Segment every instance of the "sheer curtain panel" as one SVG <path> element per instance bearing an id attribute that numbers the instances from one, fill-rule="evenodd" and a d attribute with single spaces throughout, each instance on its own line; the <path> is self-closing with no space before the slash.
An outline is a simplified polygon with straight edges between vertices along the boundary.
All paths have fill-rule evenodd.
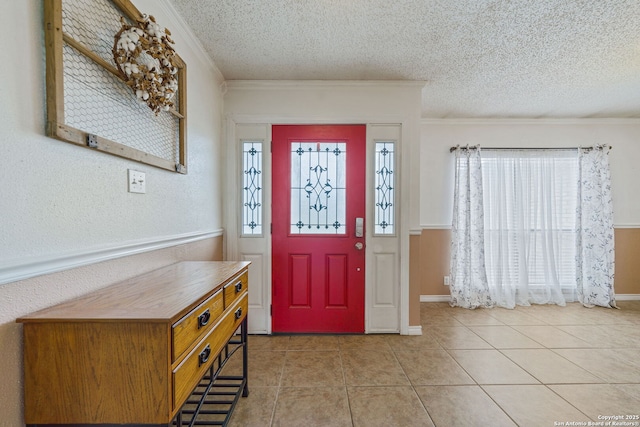
<path id="1" fill-rule="evenodd" d="M 565 305 L 565 301 L 576 301 L 576 282 L 575 273 L 576 237 L 575 216 L 577 201 L 578 163 L 577 150 L 483 150 L 482 157 L 486 268 L 491 296 L 498 306 L 513 308 L 517 305 L 548 304 Z"/>
<path id="2" fill-rule="evenodd" d="M 493 307 L 494 303 L 490 296 L 485 269 L 484 250 L 484 226 L 483 217 L 482 174 L 480 154 L 480 149 L 471 149 L 458 148 L 455 152 L 455 164 L 454 210 L 452 226 L 451 261 L 451 281 L 450 288 L 451 298 L 450 302 L 451 306 L 458 306 L 471 309 L 481 307 Z"/>

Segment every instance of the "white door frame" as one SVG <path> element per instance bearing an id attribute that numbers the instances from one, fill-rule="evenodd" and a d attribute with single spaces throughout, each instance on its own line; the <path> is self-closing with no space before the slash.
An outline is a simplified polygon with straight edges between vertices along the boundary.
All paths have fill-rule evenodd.
<path id="1" fill-rule="evenodd" d="M 376 140 L 389 139 L 386 135 L 396 129 L 397 139 L 396 174 L 400 176 L 396 181 L 396 212 L 397 228 L 394 243 L 381 240 L 389 238 L 372 236 L 372 226 L 366 225 L 365 333 L 394 333 L 409 334 L 409 206 L 410 150 L 405 148 L 410 137 L 408 133 L 408 118 L 392 115 L 381 117 L 347 117 L 306 120 L 295 118 L 264 115 L 229 115 L 224 123 L 226 170 L 222 172 L 227 184 L 224 191 L 224 210 L 225 236 L 224 243 L 225 259 L 252 260 L 250 268 L 249 303 L 249 332 L 257 334 L 271 334 L 270 308 L 271 304 L 271 238 L 269 229 L 271 221 L 271 125 L 278 124 L 367 124 L 367 215 L 369 224 L 373 217 L 373 205 L 372 168 L 373 156 L 371 150 Z M 240 173 L 242 140 L 263 141 L 264 147 L 262 179 L 263 195 L 264 235 L 260 237 L 240 237 L 240 202 L 241 186 Z M 377 276 L 375 267 L 380 260 L 383 264 L 379 271 L 388 271 L 389 262 L 395 265 L 394 284 L 383 292 L 377 292 L 374 288 Z"/>

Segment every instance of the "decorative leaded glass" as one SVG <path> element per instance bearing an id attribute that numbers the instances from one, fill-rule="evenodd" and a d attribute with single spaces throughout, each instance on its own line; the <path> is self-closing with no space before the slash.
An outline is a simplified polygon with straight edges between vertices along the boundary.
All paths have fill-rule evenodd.
<path id="1" fill-rule="evenodd" d="M 262 142 L 256 141 L 251 142 L 243 142 L 243 199 L 242 222 L 242 235 L 262 235 L 263 231 L 262 210 Z"/>
<path id="2" fill-rule="evenodd" d="M 346 234 L 346 142 L 294 142 L 291 146 L 291 223 L 290 230 L 291 234 Z"/>
<path id="3" fill-rule="evenodd" d="M 395 146 L 394 142 L 376 142 L 375 171 L 375 209 L 374 220 L 375 224 L 374 229 L 374 234 L 394 234 L 394 224 L 395 214 L 394 199 L 395 195 L 394 190 L 394 174 L 395 154 L 394 150 Z"/>

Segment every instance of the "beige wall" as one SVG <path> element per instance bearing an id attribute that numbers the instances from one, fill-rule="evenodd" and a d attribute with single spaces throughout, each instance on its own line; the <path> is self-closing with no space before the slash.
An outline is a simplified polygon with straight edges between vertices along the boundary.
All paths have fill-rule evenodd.
<path id="1" fill-rule="evenodd" d="M 423 229 L 420 235 L 412 236 L 417 241 L 417 245 L 420 249 L 419 260 L 415 260 L 412 265 L 415 265 L 417 271 L 413 273 L 419 275 L 419 281 L 420 295 L 449 295 L 449 288 L 443 285 L 443 277 L 449 274 L 450 234 L 450 230 L 446 229 Z"/>
<path id="2" fill-rule="evenodd" d="M 616 228 L 614 237 L 615 241 L 615 290 L 616 294 L 621 295 L 640 294 L 640 264 L 639 260 L 640 250 L 640 228 Z"/>
<path id="3" fill-rule="evenodd" d="M 412 236 L 411 275 L 412 279 L 417 277 L 420 290 L 420 295 L 435 296 L 449 295 L 449 288 L 443 285 L 443 277 L 449 274 L 450 248 L 450 229 L 423 229 L 420 235 Z M 615 235 L 616 254 L 615 259 L 615 293 L 620 296 L 631 295 L 640 295 L 640 263 L 637 258 L 640 253 L 640 228 L 615 228 Z"/>
<path id="4" fill-rule="evenodd" d="M 421 248 L 421 235 L 410 235 L 410 257 L 409 266 L 410 270 L 409 277 L 410 282 L 409 299 L 409 326 L 417 326 L 421 324 L 420 313 L 420 300 L 422 280 L 422 273 L 420 265 L 422 257 Z"/>

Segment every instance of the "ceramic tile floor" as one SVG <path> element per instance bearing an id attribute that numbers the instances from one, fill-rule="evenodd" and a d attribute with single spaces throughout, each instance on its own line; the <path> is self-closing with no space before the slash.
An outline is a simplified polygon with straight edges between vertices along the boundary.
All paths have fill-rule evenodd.
<path id="1" fill-rule="evenodd" d="M 249 336 L 249 397 L 241 398 L 229 424 L 233 426 L 367 426 L 554 426 L 603 421 L 599 417 L 617 415 L 640 416 L 640 301 L 619 301 L 620 311 L 600 308 L 588 309 L 574 303 L 564 307 L 546 306 L 469 310 L 449 307 L 446 303 L 421 303 L 422 336 L 377 335 Z M 233 359 L 226 367 L 228 373 L 239 369 L 239 362 Z"/>

